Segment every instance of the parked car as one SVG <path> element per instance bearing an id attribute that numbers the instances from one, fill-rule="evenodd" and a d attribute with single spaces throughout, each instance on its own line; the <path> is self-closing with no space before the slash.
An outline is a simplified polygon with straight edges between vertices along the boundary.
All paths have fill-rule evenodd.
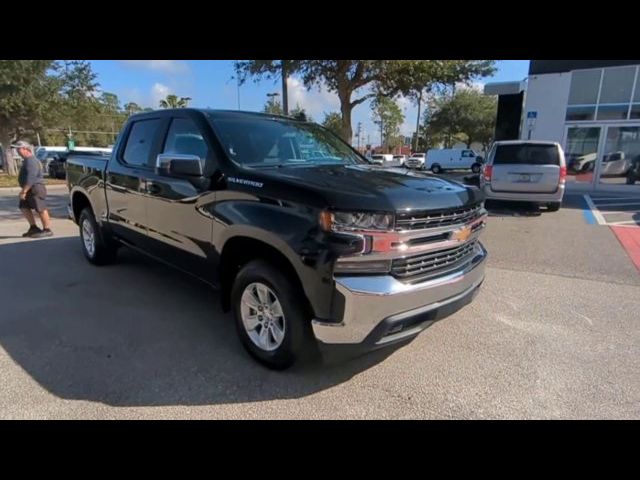
<path id="1" fill-rule="evenodd" d="M 560 207 L 564 195 L 567 170 L 563 150 L 557 142 L 529 141 L 499 141 L 494 143 L 490 151 L 480 179 L 480 185 L 488 199 L 533 202 L 546 205 L 550 211 L 557 211 Z"/>
<path id="2" fill-rule="evenodd" d="M 69 157 L 77 155 L 104 157 L 110 155 L 111 151 L 110 149 L 97 148 L 93 149 L 87 148 L 83 148 L 83 150 L 77 150 L 54 153 L 48 165 L 48 175 L 53 178 L 62 179 L 66 178 L 66 163 Z"/>
<path id="3" fill-rule="evenodd" d="M 408 157 L 405 155 L 395 155 L 393 156 L 393 160 L 397 165 L 398 166 L 404 166 L 406 161 Z"/>
<path id="4" fill-rule="evenodd" d="M 61 146 L 41 146 L 35 148 L 34 153 L 35 157 L 41 162 L 44 172 L 48 172 L 50 163 L 55 157 L 61 153 L 67 152 L 67 147 Z"/>
<path id="5" fill-rule="evenodd" d="M 426 153 L 414 153 L 405 162 L 405 166 L 415 169 L 422 169 L 424 168 Z"/>
<path id="6" fill-rule="evenodd" d="M 445 170 L 456 169 L 462 169 L 466 170 L 471 169 L 473 173 L 479 173 L 482 166 L 482 157 L 479 157 L 473 150 L 467 149 L 430 149 L 427 153 L 424 168 L 429 169 L 436 174 L 440 173 Z"/>
<path id="7" fill-rule="evenodd" d="M 583 173 L 595 170 L 594 169 L 597 155 L 596 153 L 588 153 L 590 154 L 579 155 L 575 155 L 571 160 L 567 161 L 569 169 L 576 173 Z"/>
<path id="8" fill-rule="evenodd" d="M 392 163 L 393 161 L 393 155 L 389 154 L 373 154 L 370 158 L 370 162 L 380 165 L 387 165 Z"/>
<path id="9" fill-rule="evenodd" d="M 626 183 L 631 185 L 635 184 L 636 181 L 640 181 L 640 155 L 636 155 L 631 162 L 630 167 L 626 175 Z"/>
<path id="10" fill-rule="evenodd" d="M 624 151 L 617 151 L 615 152 L 611 152 L 603 155 L 601 167 L 601 176 L 610 177 L 622 177 L 626 176 L 628 171 L 631 167 L 631 161 L 625 153 Z"/>
<path id="11" fill-rule="evenodd" d="M 284 369 L 319 346 L 366 351 L 405 341 L 470 302 L 483 283 L 486 253 L 478 239 L 487 217 L 480 189 L 422 173 L 375 167 L 342 140 L 317 124 L 256 113 L 180 108 L 136 114 L 128 118 L 109 158 L 79 155 L 67 159 L 67 182 L 70 192 L 69 214 L 79 226 L 81 249 L 89 262 L 99 265 L 114 261 L 118 247 L 125 245 L 191 273 L 219 289 L 224 311 L 233 311 L 237 331 L 243 346 L 254 358 L 272 368 Z M 324 157 L 300 157 L 299 144 L 313 142 Z"/>

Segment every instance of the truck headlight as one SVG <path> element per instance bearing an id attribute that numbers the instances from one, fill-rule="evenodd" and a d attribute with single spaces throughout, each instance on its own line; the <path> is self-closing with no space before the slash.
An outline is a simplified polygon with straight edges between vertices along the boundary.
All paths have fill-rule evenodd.
<path id="1" fill-rule="evenodd" d="M 393 228 L 394 220 L 393 214 L 385 213 L 351 212 L 341 212 L 323 211 L 320 216 L 320 224 L 324 231 L 343 232 L 364 232 L 389 231 Z"/>

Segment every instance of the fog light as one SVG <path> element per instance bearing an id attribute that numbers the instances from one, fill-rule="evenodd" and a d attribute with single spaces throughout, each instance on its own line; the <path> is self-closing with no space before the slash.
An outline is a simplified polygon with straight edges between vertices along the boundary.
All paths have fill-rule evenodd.
<path id="1" fill-rule="evenodd" d="M 334 270 L 335 273 L 388 273 L 391 266 L 391 261 L 389 260 L 354 261 L 342 260 L 338 260 L 335 265 Z"/>

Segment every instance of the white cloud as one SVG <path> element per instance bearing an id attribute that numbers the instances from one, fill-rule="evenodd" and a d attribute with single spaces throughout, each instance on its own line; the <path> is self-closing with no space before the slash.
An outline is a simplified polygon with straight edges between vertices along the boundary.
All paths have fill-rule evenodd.
<path id="1" fill-rule="evenodd" d="M 160 83 L 156 83 L 152 86 L 151 90 L 152 108 L 158 108 L 160 100 L 164 99 L 167 95 L 171 93 L 169 87 Z"/>
<path id="2" fill-rule="evenodd" d="M 468 84 L 461 82 L 457 82 L 456 84 L 456 88 L 462 90 L 468 89 L 483 92 L 484 88 L 484 82 L 476 81 L 477 82 L 472 82 Z"/>
<path id="3" fill-rule="evenodd" d="M 309 92 L 303 84 L 301 80 L 295 77 L 289 77 L 287 82 L 288 88 L 288 93 L 289 109 L 292 110 L 298 105 L 302 108 L 317 122 L 321 122 L 324 117 L 324 112 L 336 111 L 340 111 L 340 104 L 338 96 L 333 92 L 328 91 L 326 87 L 322 85 L 319 90 L 314 86 Z"/>
<path id="4" fill-rule="evenodd" d="M 189 67 L 187 63 L 183 61 L 169 60 L 121 60 L 120 62 L 127 66 L 132 68 L 149 70 L 171 74 L 183 74 L 189 72 Z"/>

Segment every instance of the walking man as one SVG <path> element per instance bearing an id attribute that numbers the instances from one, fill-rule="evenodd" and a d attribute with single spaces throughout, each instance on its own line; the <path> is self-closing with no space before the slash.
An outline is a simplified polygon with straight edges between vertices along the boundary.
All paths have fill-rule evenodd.
<path id="1" fill-rule="evenodd" d="M 47 193 L 44 179 L 42 166 L 33 154 L 33 148 L 27 141 L 19 141 L 12 146 L 23 159 L 18 179 L 21 190 L 19 196 L 19 208 L 29 223 L 30 227 L 28 231 L 23 234 L 23 237 L 40 238 L 52 236 L 50 216 L 45 202 Z M 43 228 L 41 230 L 36 224 L 32 210 L 37 212 L 41 220 Z"/>

